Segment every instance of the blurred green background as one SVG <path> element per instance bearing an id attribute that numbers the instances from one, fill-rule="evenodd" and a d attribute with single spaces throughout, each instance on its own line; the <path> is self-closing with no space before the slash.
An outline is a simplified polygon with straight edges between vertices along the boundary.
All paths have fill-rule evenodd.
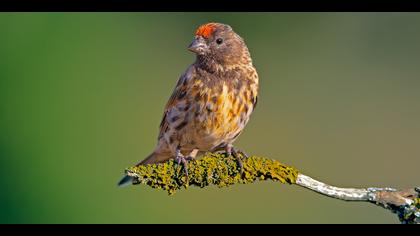
<path id="1" fill-rule="evenodd" d="M 250 122 L 235 144 L 249 153 L 277 159 L 294 166 L 309 175 L 336 185 L 351 187 L 380 186 L 409 187 L 419 185 L 418 170 L 420 163 L 420 15 L 415 13 L 112 13 L 2 13 L 0 20 L 0 223 L 398 223 L 396 216 L 369 203 L 349 203 L 327 198 L 295 186 L 281 185 L 270 181 L 219 189 L 213 186 L 204 189 L 190 188 L 170 197 L 165 192 L 142 185 L 124 188 L 115 186 L 125 168 L 144 158 L 154 148 L 163 108 L 179 76 L 195 58 L 186 48 L 191 41 L 195 30 L 202 23 L 214 21 L 230 24 L 246 41 L 260 76 L 260 91 L 259 104 Z"/>

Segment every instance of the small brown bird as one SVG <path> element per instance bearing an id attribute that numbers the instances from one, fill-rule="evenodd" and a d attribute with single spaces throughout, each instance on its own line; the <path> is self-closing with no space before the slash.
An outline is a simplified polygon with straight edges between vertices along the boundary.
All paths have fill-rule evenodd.
<path id="1" fill-rule="evenodd" d="M 242 132 L 257 104 L 258 86 L 258 77 L 257 72 L 252 63 L 249 51 L 242 38 L 232 30 L 229 25 L 218 23 L 208 23 L 201 26 L 196 30 L 193 42 L 189 45 L 188 50 L 196 54 L 196 60 L 180 77 L 170 98 L 166 105 L 160 127 L 157 146 L 153 152 L 137 165 L 163 162 L 169 159 L 175 158 L 178 164 L 182 163 L 188 176 L 186 165 L 187 161 L 193 159 L 199 154 L 209 151 L 211 152 L 224 150 L 228 155 L 233 154 L 242 166 L 238 153 L 242 153 L 235 149 L 232 144 Z M 126 176 L 118 184 L 122 185 L 133 181 L 130 177 Z"/>

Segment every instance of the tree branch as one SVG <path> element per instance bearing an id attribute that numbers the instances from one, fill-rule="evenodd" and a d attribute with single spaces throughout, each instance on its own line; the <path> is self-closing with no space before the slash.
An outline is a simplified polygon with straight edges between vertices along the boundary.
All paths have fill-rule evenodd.
<path id="1" fill-rule="evenodd" d="M 202 188 L 211 185 L 215 185 L 219 187 L 224 187 L 239 183 L 252 183 L 258 180 L 264 180 L 269 179 L 283 183 L 295 184 L 327 196 L 338 199 L 348 201 L 362 201 L 374 203 L 398 215 L 400 222 L 406 224 L 420 224 L 420 188 L 415 188 L 403 190 L 397 190 L 393 188 L 341 188 L 329 185 L 298 172 L 294 167 L 287 166 L 275 160 L 253 156 L 243 160 L 243 172 L 241 173 L 239 166 L 235 158 L 231 156 L 227 157 L 221 154 L 215 154 L 209 153 L 200 159 L 191 161 L 188 164 L 189 177 L 185 176 L 182 166 L 178 165 L 174 160 L 170 160 L 164 163 L 159 164 L 143 165 L 126 169 L 126 174 L 133 178 L 133 184 L 145 184 L 157 189 L 164 189 L 171 195 L 181 188 L 187 188 L 191 185 L 198 186 Z"/>
<path id="2" fill-rule="evenodd" d="M 397 214 L 401 222 L 405 224 L 420 224 L 420 188 L 407 189 L 399 191 L 393 188 L 385 187 L 387 188 L 378 188 L 374 187 L 366 188 L 340 188 L 323 183 L 303 174 L 299 173 L 295 184 L 306 188 L 327 196 L 338 199 L 348 201 L 364 201 L 374 203 L 381 206 L 386 209 L 390 210 L 394 213 Z"/>

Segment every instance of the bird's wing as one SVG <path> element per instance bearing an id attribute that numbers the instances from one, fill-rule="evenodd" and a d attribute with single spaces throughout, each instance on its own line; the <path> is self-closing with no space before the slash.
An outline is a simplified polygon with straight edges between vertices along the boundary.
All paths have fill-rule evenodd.
<path id="1" fill-rule="evenodd" d="M 169 128 L 169 124 L 167 121 L 167 117 L 169 112 L 181 102 L 185 100 L 188 91 L 187 90 L 187 81 L 189 81 L 193 76 L 193 69 L 191 65 L 184 74 L 179 78 L 171 96 L 166 104 L 162 120 L 160 124 L 159 133 L 159 139 L 163 136 L 164 132 Z"/>

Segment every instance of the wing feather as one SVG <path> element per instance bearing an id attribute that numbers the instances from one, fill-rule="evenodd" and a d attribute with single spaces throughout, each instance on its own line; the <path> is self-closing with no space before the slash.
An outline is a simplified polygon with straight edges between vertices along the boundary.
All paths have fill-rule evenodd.
<path id="1" fill-rule="evenodd" d="M 167 120 L 168 114 L 179 102 L 183 101 L 182 99 L 186 96 L 187 92 L 187 82 L 192 78 L 193 74 L 192 70 L 192 66 L 190 66 L 184 74 L 180 76 L 174 89 L 171 96 L 170 97 L 165 106 L 164 112 L 162 120 L 160 124 L 159 133 L 159 139 L 163 136 L 164 132 L 169 128 L 169 124 Z"/>

